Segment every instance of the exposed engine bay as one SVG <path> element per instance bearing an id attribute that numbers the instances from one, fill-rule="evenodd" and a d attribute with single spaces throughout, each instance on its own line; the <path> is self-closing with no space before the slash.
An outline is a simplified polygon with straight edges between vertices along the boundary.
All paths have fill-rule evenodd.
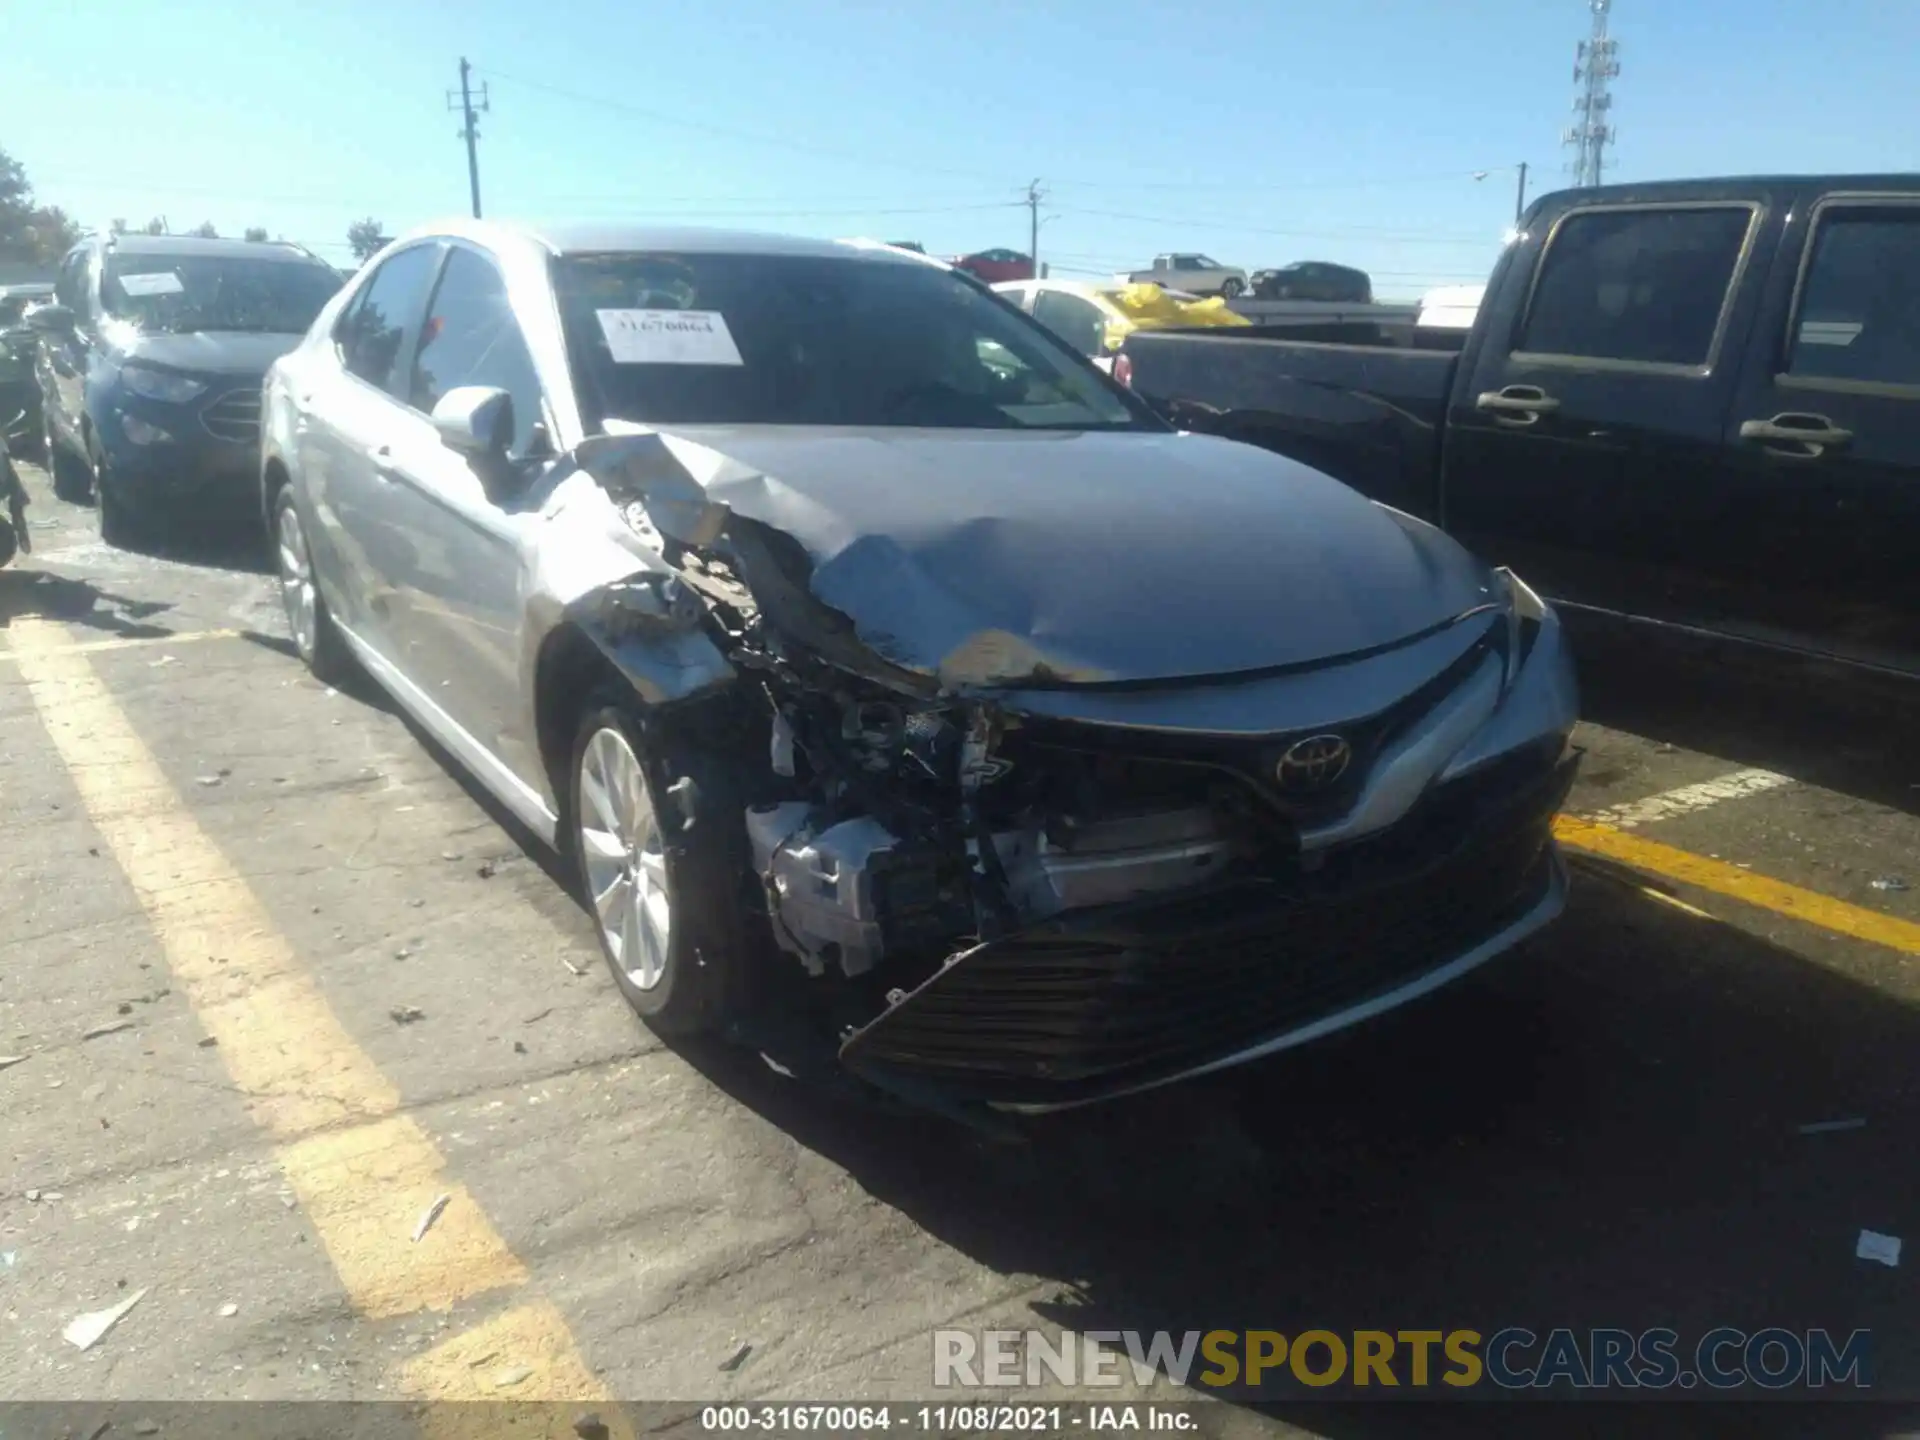
<path id="1" fill-rule="evenodd" d="M 1346 1005 L 1357 1017 L 1374 996 L 1446 964 L 1476 963 L 1558 912 L 1563 893 L 1546 826 L 1570 777 L 1571 671 L 1547 612 L 1505 572 L 1474 571 L 1422 534 L 1432 618 L 1410 632 L 1404 615 L 1374 619 L 1393 640 L 1301 665 L 1276 649 L 1301 642 L 1247 629 L 1275 660 L 1218 678 L 1114 671 L 1127 660 L 1127 618 L 1061 629 L 1066 642 L 1049 651 L 1049 626 L 964 628 L 956 572 L 977 580 L 952 526 L 914 537 L 907 522 L 830 550 L 843 516 L 714 450 L 653 434 L 609 439 L 582 460 L 658 567 L 592 592 L 574 610 L 639 689 L 666 695 L 657 717 L 709 745 L 724 734 L 740 795 L 748 877 L 779 951 L 836 994 L 863 997 L 842 1029 L 843 1057 L 960 1086 L 997 1105 L 1104 1083 L 1151 1083 Z M 1401 529 L 1391 519 L 1368 540 L 1390 552 Z"/>

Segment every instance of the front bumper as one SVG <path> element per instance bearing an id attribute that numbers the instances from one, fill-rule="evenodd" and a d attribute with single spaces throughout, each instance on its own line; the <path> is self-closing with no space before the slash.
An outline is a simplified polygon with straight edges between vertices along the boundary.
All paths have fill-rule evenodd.
<path id="1" fill-rule="evenodd" d="M 1547 924 L 1564 907 L 1566 880 L 1549 828 L 1578 764 L 1570 754 L 1515 784 L 1505 765 L 1483 773 L 1389 835 L 1330 854 L 1317 869 L 1147 902 L 1073 914 L 963 953 L 843 1042 L 840 1059 L 869 1082 L 908 1098 L 937 1096 L 947 1105 L 1033 1111 L 1080 1105 L 1243 1063 L 1357 1023 L 1447 984 Z"/>
<path id="2" fill-rule="evenodd" d="M 94 423 L 119 500 L 136 509 L 168 509 L 184 504 L 245 505 L 251 513 L 257 503 L 260 459 L 258 381 L 217 387 L 186 405 L 155 402 L 122 393 L 98 410 Z"/>

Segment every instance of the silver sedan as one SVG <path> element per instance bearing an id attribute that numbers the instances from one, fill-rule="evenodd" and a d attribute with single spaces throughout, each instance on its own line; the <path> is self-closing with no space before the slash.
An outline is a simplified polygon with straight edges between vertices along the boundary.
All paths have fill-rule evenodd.
<path id="1" fill-rule="evenodd" d="M 650 1025 L 670 1034 L 794 1018 L 866 1083 L 957 1113 L 1069 1106 L 1244 1061 L 1352 1024 L 1447 983 L 1548 923 L 1565 895 L 1549 824 L 1572 776 L 1573 677 L 1555 616 L 1516 577 L 1481 564 L 1441 533 L 1285 458 L 1217 438 L 1177 433 L 1029 317 L 935 261 L 883 246 L 669 230 L 532 229 L 459 221 L 394 241 L 340 293 L 265 382 L 262 491 L 294 639 L 317 674 L 363 668 L 520 820 L 572 858 L 619 988 Z"/>

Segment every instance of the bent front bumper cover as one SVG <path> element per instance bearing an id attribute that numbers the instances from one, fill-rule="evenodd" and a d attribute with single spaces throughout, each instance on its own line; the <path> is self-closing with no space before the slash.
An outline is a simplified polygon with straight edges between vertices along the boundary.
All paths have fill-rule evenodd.
<path id="1" fill-rule="evenodd" d="M 1026 1111 L 1064 1108 L 1149 1088 L 1253 1060 L 1359 1023 L 1451 982 L 1548 924 L 1565 906 L 1566 877 L 1549 829 L 1578 762 L 1570 757 L 1426 854 L 1356 865 L 1349 874 L 1248 882 L 1066 917 L 962 953 L 844 1042 L 840 1057 L 857 1075 L 906 1098 L 937 1096 L 948 1105 Z"/>

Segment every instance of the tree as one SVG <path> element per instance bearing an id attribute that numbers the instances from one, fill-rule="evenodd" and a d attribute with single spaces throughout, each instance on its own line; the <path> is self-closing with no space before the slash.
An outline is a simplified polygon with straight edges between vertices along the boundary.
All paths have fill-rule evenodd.
<path id="1" fill-rule="evenodd" d="M 110 221 L 110 233 L 116 236 L 128 234 L 128 221 L 123 218 L 115 218 Z"/>
<path id="2" fill-rule="evenodd" d="M 144 233 L 151 235 L 163 235 L 168 233 L 165 217 L 152 217 L 143 228 Z"/>
<path id="3" fill-rule="evenodd" d="M 79 237 L 79 226 L 58 207 L 37 204 L 21 163 L 0 150 L 0 260 L 48 263 L 58 259 Z"/>
<path id="4" fill-rule="evenodd" d="M 218 238 L 218 231 L 211 221 L 204 221 L 188 233 L 199 238 L 213 239 Z"/>
<path id="5" fill-rule="evenodd" d="M 347 232 L 347 240 L 356 260 L 364 262 L 387 244 L 387 237 L 383 234 L 381 223 L 373 217 L 366 217 L 350 225 Z"/>
<path id="6" fill-rule="evenodd" d="M 251 242 L 264 242 L 268 240 L 268 233 L 265 227 L 248 227 L 244 233 L 244 240 Z"/>

